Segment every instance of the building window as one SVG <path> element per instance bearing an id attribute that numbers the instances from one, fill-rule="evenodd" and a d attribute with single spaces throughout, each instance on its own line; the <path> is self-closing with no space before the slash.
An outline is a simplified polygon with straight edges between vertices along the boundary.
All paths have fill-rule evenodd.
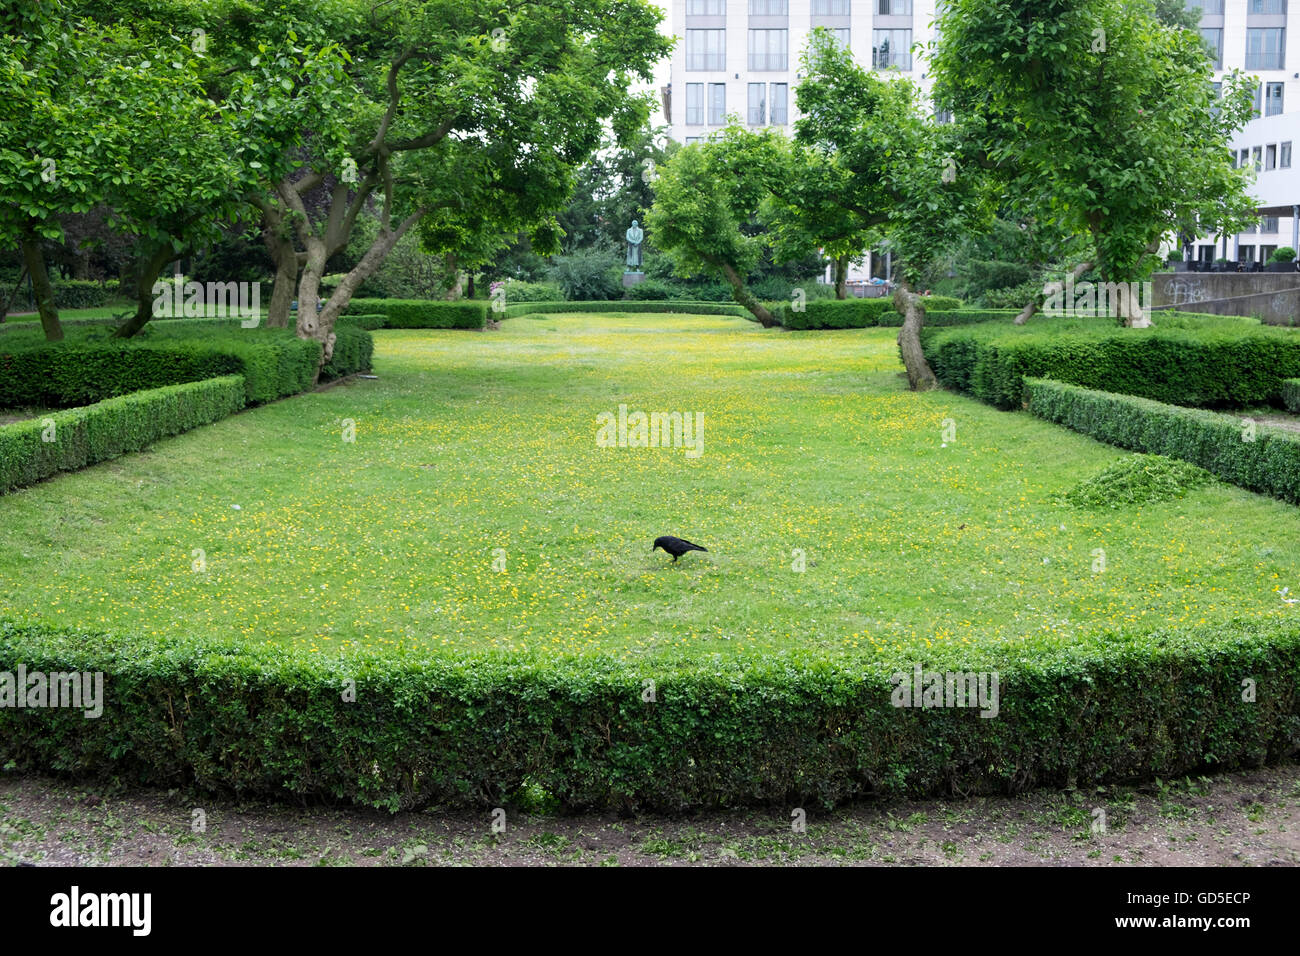
<path id="1" fill-rule="evenodd" d="M 704 125 L 704 83 L 686 83 L 686 125 Z"/>
<path id="2" fill-rule="evenodd" d="M 1279 153 L 1279 168 L 1291 168 L 1291 149 L 1292 145 L 1291 141 L 1287 141 L 1280 144 Z"/>
<path id="3" fill-rule="evenodd" d="M 1284 28 L 1247 28 L 1246 58 L 1245 69 L 1284 69 Z"/>
<path id="4" fill-rule="evenodd" d="M 788 121 L 788 83 L 771 83 L 770 88 L 770 119 L 772 125 L 786 125 Z"/>
<path id="5" fill-rule="evenodd" d="M 1267 262 L 1268 260 L 1277 249 L 1277 245 L 1260 245 L 1260 262 Z"/>
<path id="6" fill-rule="evenodd" d="M 1209 50 L 1214 69 L 1222 69 L 1222 42 L 1223 32 L 1222 28 L 1202 28 L 1199 32 L 1203 42 Z"/>
<path id="7" fill-rule="evenodd" d="M 749 0 L 749 13 L 753 16 L 788 16 L 788 0 Z"/>
<path id="8" fill-rule="evenodd" d="M 1203 15 L 1222 15 L 1224 10 L 1223 0 L 1188 0 L 1186 5 L 1188 9 L 1200 10 Z"/>
<path id="9" fill-rule="evenodd" d="M 788 68 L 787 52 L 788 46 L 788 29 L 750 29 L 748 33 L 748 69 L 752 71 L 782 71 Z"/>
<path id="10" fill-rule="evenodd" d="M 850 28 L 830 28 L 829 30 L 840 47 L 846 50 L 850 49 Z"/>
<path id="11" fill-rule="evenodd" d="M 1265 170 L 1272 170 L 1276 168 L 1277 154 L 1277 148 L 1276 144 L 1268 144 L 1265 149 L 1265 162 L 1264 166 Z"/>
<path id="12" fill-rule="evenodd" d="M 1262 147 L 1253 147 L 1252 156 L 1255 168 L 1257 172 L 1262 170 Z"/>
<path id="13" fill-rule="evenodd" d="M 725 29 L 687 29 L 686 34 L 686 71 L 725 70 Z"/>
<path id="14" fill-rule="evenodd" d="M 767 83 L 748 83 L 748 123 L 752 126 L 760 126 L 765 124 L 766 110 L 765 98 Z"/>
<path id="15" fill-rule="evenodd" d="M 700 143 L 702 139 L 701 137 L 686 137 L 685 142 L 687 146 Z"/>
<path id="16" fill-rule="evenodd" d="M 1268 116 L 1282 114 L 1283 108 L 1284 82 L 1270 82 L 1265 84 L 1264 102 L 1265 109 L 1264 114 Z"/>
<path id="17" fill-rule="evenodd" d="M 812 16 L 850 16 L 850 0 L 812 0 L 811 11 Z"/>
<path id="18" fill-rule="evenodd" d="M 722 83 L 713 83 L 708 85 L 708 125 L 720 126 L 725 124 L 726 104 L 726 85 Z"/>
<path id="19" fill-rule="evenodd" d="M 1249 161 L 1249 149 L 1242 149 L 1240 152 L 1240 162 L 1239 164 L 1241 168 L 1245 168 Z"/>
<path id="20" fill-rule="evenodd" d="M 686 7 L 686 14 L 690 16 L 725 16 L 725 0 L 687 0 Z"/>
<path id="21" fill-rule="evenodd" d="M 904 70 L 911 70 L 911 59 L 912 31 L 909 29 L 873 30 L 872 65 L 873 69 L 882 69 L 894 67 Z"/>
<path id="22" fill-rule="evenodd" d="M 1238 245 L 1238 262 L 1247 262 L 1254 261 L 1255 247 L 1252 243 L 1252 245 Z"/>
<path id="23" fill-rule="evenodd" d="M 887 16 L 896 15 L 909 16 L 913 14 L 912 5 L 912 0 L 876 0 L 876 14 Z"/>
<path id="24" fill-rule="evenodd" d="M 1286 0 L 1248 0 L 1247 10 L 1249 14 L 1277 15 L 1286 13 Z"/>
<path id="25" fill-rule="evenodd" d="M 1277 234 L 1279 230 L 1279 217 L 1271 216 L 1267 216 L 1261 218 L 1260 231 L 1261 234 Z"/>

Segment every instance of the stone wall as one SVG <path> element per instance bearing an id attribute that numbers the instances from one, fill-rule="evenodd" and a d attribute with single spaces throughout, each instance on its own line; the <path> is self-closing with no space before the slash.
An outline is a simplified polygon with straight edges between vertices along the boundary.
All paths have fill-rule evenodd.
<path id="1" fill-rule="evenodd" d="M 1300 321 L 1300 273 L 1157 273 L 1152 276 L 1153 307 L 1172 307 L 1182 311 L 1229 315 L 1254 316 L 1269 324 L 1294 325 Z"/>

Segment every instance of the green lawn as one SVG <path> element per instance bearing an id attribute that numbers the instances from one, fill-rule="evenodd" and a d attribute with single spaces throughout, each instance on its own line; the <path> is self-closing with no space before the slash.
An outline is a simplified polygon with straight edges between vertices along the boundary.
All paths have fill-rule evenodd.
<path id="1" fill-rule="evenodd" d="M 1022 413 L 1004 413 L 946 391 L 916 396 L 905 390 L 892 329 L 802 333 L 766 331 L 740 318 L 611 314 L 510 319 L 497 332 L 377 331 L 374 381 L 361 381 L 258 408 L 134 455 L 0 498 L 0 612 L 120 631 L 229 635 L 317 650 L 414 644 L 566 654 L 598 649 L 628 655 L 676 651 L 731 654 L 798 646 L 897 655 L 918 644 L 1031 638 L 1064 641 L 1113 627 L 1264 619 L 1300 612 L 1280 599 L 1279 587 L 1300 588 L 1300 511 L 1279 502 L 1217 484 L 1176 501 L 1104 513 L 1081 512 L 1051 499 L 1123 454 Z M 633 410 L 704 413 L 703 454 L 693 459 L 682 448 L 597 448 L 597 416 L 622 404 Z M 709 547 L 674 566 L 650 542 L 673 533 Z M 955 420 L 955 442 L 940 442 L 945 418 Z M 1092 573 L 1096 548 L 1105 549 L 1105 573 Z M 792 570 L 794 548 L 806 552 L 806 571 Z M 355 420 L 355 443 L 342 441 L 345 419 Z M 206 553 L 206 571 L 193 570 L 195 548 Z"/>

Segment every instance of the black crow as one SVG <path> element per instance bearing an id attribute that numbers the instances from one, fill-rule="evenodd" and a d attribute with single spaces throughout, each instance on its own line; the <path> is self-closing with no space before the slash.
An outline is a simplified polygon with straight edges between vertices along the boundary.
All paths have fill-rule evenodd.
<path id="1" fill-rule="evenodd" d="M 671 554 L 675 564 L 679 557 L 689 551 L 696 551 L 707 552 L 706 548 L 694 544 L 688 541 L 672 536 L 663 536 L 656 538 L 652 547 L 652 552 L 656 549 L 662 548 L 667 553 Z"/>

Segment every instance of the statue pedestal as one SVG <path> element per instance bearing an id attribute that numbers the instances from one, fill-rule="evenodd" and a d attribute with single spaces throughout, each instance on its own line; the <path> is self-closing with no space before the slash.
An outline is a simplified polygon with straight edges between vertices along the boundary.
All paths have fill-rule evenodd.
<path id="1" fill-rule="evenodd" d="M 639 272 L 624 272 L 622 279 L 622 284 L 624 288 L 629 288 L 636 285 L 645 280 L 645 273 Z"/>

